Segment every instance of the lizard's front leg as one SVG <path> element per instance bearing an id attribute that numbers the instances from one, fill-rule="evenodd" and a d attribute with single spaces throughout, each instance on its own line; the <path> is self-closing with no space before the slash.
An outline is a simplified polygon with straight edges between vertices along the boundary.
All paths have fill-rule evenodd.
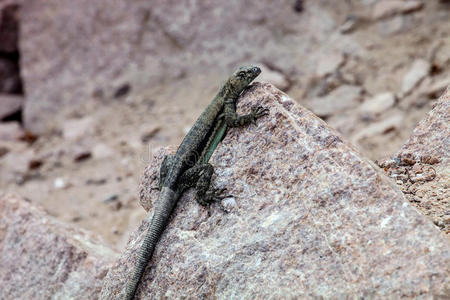
<path id="1" fill-rule="evenodd" d="M 203 206 L 207 205 L 214 201 L 222 200 L 224 198 L 228 197 L 228 195 L 222 195 L 227 189 L 209 190 L 211 180 L 214 170 L 213 166 L 208 163 L 197 165 L 189 169 L 184 172 L 180 179 L 180 186 L 183 190 L 194 186 L 196 191 L 195 198 L 196 201 Z"/>
<path id="2" fill-rule="evenodd" d="M 256 106 L 252 107 L 251 112 L 245 115 L 237 115 L 236 110 L 235 100 L 231 99 L 227 99 L 224 103 L 224 115 L 227 126 L 232 127 L 237 127 L 244 126 L 250 123 L 254 123 L 257 119 L 263 116 L 268 114 L 269 109 L 260 106 Z"/>

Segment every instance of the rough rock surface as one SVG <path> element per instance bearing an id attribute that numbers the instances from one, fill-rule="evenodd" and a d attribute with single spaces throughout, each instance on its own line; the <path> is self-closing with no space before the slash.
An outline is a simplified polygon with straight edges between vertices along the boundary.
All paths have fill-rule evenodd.
<path id="1" fill-rule="evenodd" d="M 260 119 L 255 126 L 231 130 L 211 159 L 215 169 L 214 185 L 219 188 L 226 187 L 233 197 L 224 200 L 223 205 L 215 204 L 208 209 L 203 208 L 193 201 L 192 191 L 185 194 L 179 203 L 142 280 L 138 293 L 142 298 L 186 297 L 231 299 L 312 297 L 341 298 L 346 296 L 395 298 L 440 295 L 448 293 L 450 257 L 450 242 L 430 221 L 410 206 L 396 186 L 375 166 L 363 158 L 322 121 L 269 84 L 255 84 L 242 98 L 238 109 L 247 113 L 252 105 L 260 104 L 270 108 L 270 116 Z M 134 266 L 148 224 L 144 222 L 131 239 L 126 252 L 114 265 L 104 281 L 101 299 L 119 299 Z M 167 151 L 160 151 L 155 156 L 156 160 L 146 169 L 141 190 L 141 202 L 145 209 L 151 210 L 157 195 L 157 176 L 160 162 Z"/>
<path id="2" fill-rule="evenodd" d="M 63 223 L 56 220 L 18 196 L 12 194 L 0 195 L 0 299 L 93 299 L 97 298 L 101 288 L 102 281 L 117 255 L 95 237 L 84 231 L 70 227 Z"/>
<path id="3" fill-rule="evenodd" d="M 408 140 L 395 155 L 391 159 L 380 161 L 379 165 L 384 168 L 388 175 L 395 180 L 402 190 L 409 201 L 426 215 L 428 215 L 442 230 L 448 234 L 450 233 L 450 193 L 449 189 L 450 183 L 450 107 L 450 87 L 448 87 L 446 92 L 440 98 L 432 111 L 428 114 L 426 118 L 419 123 Z"/>

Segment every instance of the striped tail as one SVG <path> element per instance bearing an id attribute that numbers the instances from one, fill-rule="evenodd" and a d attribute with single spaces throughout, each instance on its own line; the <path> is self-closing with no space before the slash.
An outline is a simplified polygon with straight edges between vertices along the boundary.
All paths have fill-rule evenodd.
<path id="1" fill-rule="evenodd" d="M 125 300 L 133 300 L 138 286 L 146 267 L 152 256 L 156 245 L 168 223 L 172 210 L 178 199 L 176 193 L 167 187 L 163 187 L 161 191 L 149 229 L 144 239 L 133 275 L 126 288 L 126 293 Z"/>

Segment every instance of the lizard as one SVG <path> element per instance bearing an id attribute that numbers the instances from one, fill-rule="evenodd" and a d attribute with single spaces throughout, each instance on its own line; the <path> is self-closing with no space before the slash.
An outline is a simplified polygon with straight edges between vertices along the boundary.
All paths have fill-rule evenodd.
<path id="1" fill-rule="evenodd" d="M 214 201 L 220 200 L 227 197 L 222 194 L 226 189 L 216 190 L 209 190 L 211 178 L 214 171 L 213 166 L 208 162 L 218 144 L 224 137 L 228 128 L 244 126 L 254 122 L 259 118 L 269 113 L 268 109 L 258 106 L 252 106 L 250 114 L 240 115 L 236 113 L 236 104 L 239 96 L 262 71 L 259 67 L 251 65 L 241 67 L 231 75 L 219 90 L 216 96 L 201 114 L 184 138 L 174 155 L 166 155 L 160 167 L 159 182 L 160 193 L 155 205 L 153 216 L 149 213 L 146 218 L 150 221 L 150 225 L 142 244 L 132 278 L 127 283 L 125 299 L 130 300 L 134 299 L 137 288 L 145 270 L 152 256 L 157 243 L 169 221 L 170 216 L 179 199 L 185 190 L 192 187 L 196 188 L 195 199 L 199 204 L 205 206 Z"/>

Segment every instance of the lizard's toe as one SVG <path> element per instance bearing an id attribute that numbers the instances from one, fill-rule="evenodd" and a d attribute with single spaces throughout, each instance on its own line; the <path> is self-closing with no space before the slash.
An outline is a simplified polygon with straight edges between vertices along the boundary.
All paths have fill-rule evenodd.
<path id="1" fill-rule="evenodd" d="M 228 198 L 233 196 L 229 194 L 224 193 L 228 190 L 225 188 L 221 188 L 223 189 L 218 189 L 210 191 L 209 191 L 201 197 L 196 197 L 196 201 L 202 206 L 206 206 L 214 202 L 222 201 L 223 199 Z"/>
<path id="2" fill-rule="evenodd" d="M 255 119 L 256 119 L 268 114 L 269 113 L 269 109 L 261 106 L 255 106 L 253 107 L 252 108 L 252 113 Z"/>

